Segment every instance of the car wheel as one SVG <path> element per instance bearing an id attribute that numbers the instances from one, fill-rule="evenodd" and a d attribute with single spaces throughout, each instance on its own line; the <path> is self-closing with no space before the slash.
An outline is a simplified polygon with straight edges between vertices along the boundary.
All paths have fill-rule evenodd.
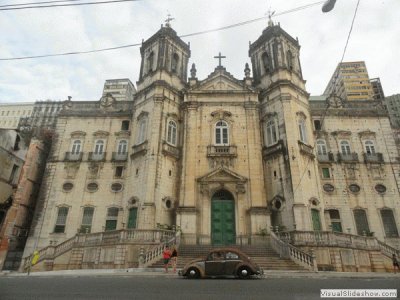
<path id="1" fill-rule="evenodd" d="M 194 267 L 192 267 L 188 269 L 186 274 L 189 279 L 195 279 L 200 277 L 200 273 L 198 269 Z"/>
<path id="2" fill-rule="evenodd" d="M 237 276 L 242 279 L 246 279 L 250 277 L 252 273 L 251 274 L 251 270 L 247 267 L 240 267 L 237 272 Z"/>

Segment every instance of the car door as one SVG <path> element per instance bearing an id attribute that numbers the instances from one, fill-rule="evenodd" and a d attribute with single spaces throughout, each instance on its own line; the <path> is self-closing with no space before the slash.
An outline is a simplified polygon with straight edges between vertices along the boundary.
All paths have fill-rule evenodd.
<path id="1" fill-rule="evenodd" d="M 214 251 L 216 252 L 212 252 L 209 254 L 205 263 L 205 274 L 206 276 L 210 276 L 225 275 L 224 271 L 225 259 L 224 253 L 220 251 Z"/>
<path id="2" fill-rule="evenodd" d="M 228 275 L 235 275 L 236 271 L 237 265 L 242 262 L 238 254 L 232 251 L 227 251 L 225 255 L 225 274 Z"/>

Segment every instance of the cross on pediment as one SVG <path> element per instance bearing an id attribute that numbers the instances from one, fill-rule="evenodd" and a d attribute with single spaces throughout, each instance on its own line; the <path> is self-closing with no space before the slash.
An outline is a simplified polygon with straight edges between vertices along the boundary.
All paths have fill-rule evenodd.
<path id="1" fill-rule="evenodd" d="M 226 58 L 226 56 L 222 56 L 220 51 L 218 56 L 214 56 L 214 58 L 218 58 L 219 60 L 219 67 L 223 66 L 221 64 L 221 60 L 222 58 Z"/>
<path id="2" fill-rule="evenodd" d="M 170 27 L 170 21 L 174 20 L 176 18 L 171 18 L 171 16 L 168 12 L 167 17 L 167 19 L 165 21 L 165 25 L 166 27 Z"/>

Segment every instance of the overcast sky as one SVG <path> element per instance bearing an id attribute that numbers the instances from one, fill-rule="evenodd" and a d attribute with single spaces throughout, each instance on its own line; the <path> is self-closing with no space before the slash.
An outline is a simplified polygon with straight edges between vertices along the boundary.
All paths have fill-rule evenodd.
<path id="1" fill-rule="evenodd" d="M 143 0 L 142 1 L 96 5 L 5 11 L 0 11 L 0 58 L 4 58 L 90 50 L 138 43 L 154 34 L 166 18 L 168 11 L 175 19 L 171 25 L 179 35 L 215 28 L 265 16 L 270 6 L 277 14 L 290 9 L 317 2 L 312 0 Z M 0 61 L 0 103 L 25 102 L 39 100 L 65 100 L 70 95 L 75 100 L 99 100 L 105 79 L 128 78 L 136 85 L 140 66 L 140 55 L 139 46 L 117 50 L 98 53 L 24 60 Z M 294 37 L 298 37 L 301 47 L 301 62 L 307 90 L 312 95 L 321 95 L 342 55 L 350 27 L 357 0 L 338 0 L 334 10 L 329 13 L 321 13 L 321 5 L 273 18 L 274 22 L 280 22 L 282 28 Z M 344 61 L 364 60 L 371 78 L 380 77 L 386 96 L 400 93 L 400 67 L 396 54 L 400 53 L 400 0 L 361 0 L 357 16 Z M 182 39 L 191 44 L 191 57 L 189 64 L 196 63 L 197 77 L 201 80 L 214 70 L 218 62 L 213 57 L 221 51 L 227 58 L 223 60 L 223 66 L 238 79 L 244 78 L 244 64 L 251 61 L 248 56 L 249 41 L 254 42 L 268 24 L 266 19 L 231 29 Z M 33 2 L 29 0 L 4 0 L 0 5 Z"/>

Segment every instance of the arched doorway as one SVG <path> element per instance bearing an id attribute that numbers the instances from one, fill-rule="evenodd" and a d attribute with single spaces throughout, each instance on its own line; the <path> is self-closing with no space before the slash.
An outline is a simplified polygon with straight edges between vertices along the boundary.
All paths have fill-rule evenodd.
<path id="1" fill-rule="evenodd" d="M 234 199 L 233 195 L 229 192 L 225 190 L 219 190 L 212 196 L 211 203 L 211 237 L 213 245 L 223 245 L 236 244 L 235 223 L 235 208 Z"/>

